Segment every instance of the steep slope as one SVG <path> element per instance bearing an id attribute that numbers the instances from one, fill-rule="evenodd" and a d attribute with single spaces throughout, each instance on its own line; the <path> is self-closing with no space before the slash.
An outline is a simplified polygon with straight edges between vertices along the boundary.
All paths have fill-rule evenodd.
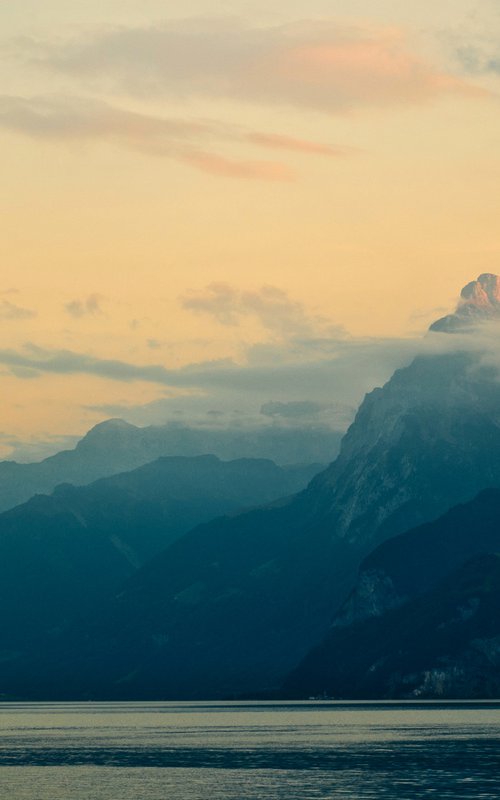
<path id="1" fill-rule="evenodd" d="M 480 365 L 478 355 L 460 353 L 446 355 L 419 357 L 408 367 L 397 371 L 383 389 L 376 389 L 366 397 L 352 425 L 343 440 L 339 457 L 330 467 L 315 478 L 308 489 L 311 504 L 328 516 L 335 534 L 357 544 L 371 548 L 375 543 L 435 517 L 462 500 L 471 499 L 483 488 L 500 484 L 500 385 L 494 370 Z"/>
<path id="2" fill-rule="evenodd" d="M 253 431 L 221 431 L 163 426 L 137 427 L 116 418 L 96 425 L 72 450 L 63 451 L 40 462 L 23 464 L 10 461 L 0 462 L 0 512 L 26 501 L 36 493 L 49 493 L 63 481 L 83 485 L 102 477 L 133 469 L 162 456 L 195 456 L 211 453 L 226 461 L 241 458 L 267 458 L 282 464 L 328 463 L 338 450 L 342 433 L 323 428 L 299 431 L 271 426 Z"/>
<path id="3" fill-rule="evenodd" d="M 48 635 L 55 636 L 85 618 L 102 604 L 140 565 L 194 525 L 218 515 L 228 513 L 296 491 L 311 476 L 311 469 L 283 470 L 268 460 L 242 460 L 223 462 L 210 455 L 195 458 L 163 458 L 130 472 L 104 479 L 85 487 L 59 486 L 51 496 L 37 495 L 25 504 L 0 515 L 0 607 L 5 611 L 0 618 L 0 649 L 3 654 L 31 649 Z"/>
<path id="4" fill-rule="evenodd" d="M 435 521 L 425 524 L 386 541 L 378 547 L 362 562 L 356 586 L 335 617 L 334 627 L 343 627 L 384 613 L 431 589 L 451 572 L 473 556 L 488 553 L 500 552 L 500 489 L 489 489 L 482 492 L 471 501 L 454 507 Z"/>
<path id="5" fill-rule="evenodd" d="M 283 691 L 286 696 L 326 695 L 347 698 L 496 698 L 500 696 L 500 556 L 491 554 L 478 556 L 462 565 L 433 589 L 392 611 L 336 631 L 319 647 L 313 651 L 287 681 Z"/>
<path id="6" fill-rule="evenodd" d="M 458 692 L 458 685 L 449 682 L 462 656 L 450 655 L 448 661 L 439 660 L 444 652 L 438 648 L 440 632 L 445 630 L 448 618 L 440 614 L 450 607 L 447 593 L 455 580 L 449 576 L 477 558 L 474 575 L 480 576 L 478 564 L 491 562 L 481 560 L 481 556 L 500 552 L 500 489 L 489 489 L 482 492 L 470 502 L 458 505 L 436 520 L 384 542 L 362 562 L 357 585 L 334 619 L 333 627 L 323 643 L 312 651 L 285 684 L 285 694 L 304 696 L 326 693 L 337 696 L 401 696 L 410 691 L 423 691 L 423 667 L 436 676 L 447 662 L 446 692 Z M 459 691 L 468 694 L 465 687 L 474 685 L 473 669 L 479 668 L 477 659 L 475 668 L 471 662 L 468 675 Z M 468 609 L 475 609 L 476 601 L 470 605 L 465 597 L 462 616 L 456 616 L 459 622 L 468 622 Z M 439 694 L 438 686 L 428 677 L 425 692 Z M 484 588 L 491 588 L 485 571 Z M 434 603 L 436 618 L 431 616 Z M 500 595 L 500 583 L 495 589 Z M 467 635 L 473 643 L 473 634 Z"/>

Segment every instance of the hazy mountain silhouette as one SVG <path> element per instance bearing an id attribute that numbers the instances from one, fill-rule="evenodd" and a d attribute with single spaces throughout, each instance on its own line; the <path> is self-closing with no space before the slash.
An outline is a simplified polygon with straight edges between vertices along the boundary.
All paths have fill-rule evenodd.
<path id="1" fill-rule="evenodd" d="M 135 468 L 162 456 L 195 456 L 211 453 L 226 461 L 241 458 L 267 458 L 283 465 L 289 464 L 328 463 L 338 450 L 342 434 L 324 427 L 296 430 L 275 425 L 253 430 L 216 430 L 166 426 L 137 427 L 118 419 L 112 419 L 94 426 L 73 449 L 64 451 L 36 463 L 0 462 L 0 511 L 13 507 L 27 500 L 36 493 L 49 493 L 62 481 L 83 485 L 97 479 Z"/>

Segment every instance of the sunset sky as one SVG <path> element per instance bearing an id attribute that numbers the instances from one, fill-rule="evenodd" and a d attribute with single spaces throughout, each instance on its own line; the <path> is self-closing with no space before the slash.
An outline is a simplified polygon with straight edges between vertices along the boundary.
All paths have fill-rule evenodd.
<path id="1" fill-rule="evenodd" d="M 118 1 L 18 0 L 1 4 L 2 60 L 0 99 L 2 250 L 0 293 L 2 415 L 0 457 L 37 457 L 109 416 L 121 416 L 139 424 L 173 421 L 189 424 L 252 425 L 262 420 L 262 403 L 311 403 L 303 421 L 343 426 L 362 395 L 410 358 L 430 321 L 454 307 L 460 287 L 483 272 L 500 271 L 500 6 L 497 0 L 425 0 L 412 4 L 396 0 L 265 0 Z"/>

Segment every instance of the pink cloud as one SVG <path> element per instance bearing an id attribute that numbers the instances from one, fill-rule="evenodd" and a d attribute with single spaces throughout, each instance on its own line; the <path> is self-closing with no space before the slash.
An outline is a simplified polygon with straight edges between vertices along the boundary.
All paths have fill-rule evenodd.
<path id="1" fill-rule="evenodd" d="M 188 151 L 182 157 L 183 161 L 207 173 L 224 177 L 254 179 L 283 182 L 294 180 L 294 172 L 287 166 L 279 162 L 252 160 L 241 160 L 231 159 L 212 153 L 200 151 Z"/>
<path id="2" fill-rule="evenodd" d="M 270 63 L 261 67 L 270 75 L 267 92 L 290 94 L 304 103 L 319 107 L 334 103 L 340 110 L 366 106 L 383 106 L 412 104 L 427 101 L 450 92 L 473 96 L 486 94 L 483 90 L 457 78 L 441 72 L 407 50 L 402 35 L 380 33 L 366 38 L 324 42 L 298 43 L 284 49 L 270 59 Z"/>
<path id="3" fill-rule="evenodd" d="M 176 97 L 224 97 L 247 102 L 291 105 L 310 108 L 327 113 L 341 113 L 364 108 L 381 108 L 421 103 L 452 93 L 468 96 L 478 96 L 488 94 L 478 87 L 444 71 L 413 51 L 410 43 L 402 30 L 371 25 L 350 25 L 334 19 L 304 20 L 289 25 L 252 27 L 236 19 L 214 18 L 210 19 L 189 18 L 144 27 L 107 29 L 85 38 L 61 43 L 34 43 L 31 54 L 38 64 L 80 79 L 88 76 L 109 86 L 110 82 L 133 94 L 154 97 L 171 94 Z"/>
<path id="4" fill-rule="evenodd" d="M 307 154 L 320 155 L 331 157 L 342 157 L 350 155 L 355 152 L 354 148 L 330 145 L 274 133 L 252 132 L 247 135 L 247 140 L 253 144 L 260 146 L 278 149 L 282 149 L 300 152 Z"/>

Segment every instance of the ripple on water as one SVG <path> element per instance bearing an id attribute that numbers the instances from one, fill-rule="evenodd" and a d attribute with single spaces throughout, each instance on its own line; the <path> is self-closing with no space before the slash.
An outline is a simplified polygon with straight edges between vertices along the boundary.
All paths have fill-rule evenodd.
<path id="1" fill-rule="evenodd" d="M 500 759 L 500 705 L 492 704 L 228 704 L 131 704 L 3 704 L 0 708 L 0 797 L 9 800 L 240 800 L 310 800 L 317 798 L 352 800 L 417 800 L 434 797 L 440 800 L 498 800 L 497 776 Z"/>

